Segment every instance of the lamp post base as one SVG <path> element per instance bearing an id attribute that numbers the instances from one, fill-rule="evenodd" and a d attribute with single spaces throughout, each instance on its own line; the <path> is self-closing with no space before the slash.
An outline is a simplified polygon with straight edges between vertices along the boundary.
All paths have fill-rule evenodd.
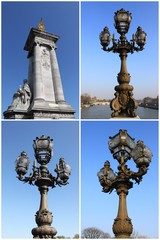
<path id="1" fill-rule="evenodd" d="M 130 238 L 131 232 L 132 234 L 133 227 L 131 221 L 132 220 L 128 217 L 124 219 L 121 219 L 117 217 L 114 221 L 113 227 L 113 231 L 115 235 L 115 238 Z"/>
<path id="2" fill-rule="evenodd" d="M 42 209 L 44 210 L 37 211 L 36 214 L 36 222 L 38 226 L 38 227 L 32 229 L 32 232 L 33 238 L 55 238 L 55 236 L 57 232 L 57 230 L 53 227 L 51 227 L 51 222 L 52 224 L 53 217 L 52 213 L 47 210 L 49 209 Z"/>
<path id="3" fill-rule="evenodd" d="M 114 111 L 111 115 L 112 118 L 135 118 L 137 116 L 135 112 L 135 108 L 136 109 L 138 105 L 136 101 L 136 100 L 133 99 L 132 94 L 133 96 L 132 92 L 128 91 L 120 91 L 115 93 L 115 97 L 111 102 L 110 104 L 111 110 L 115 110 Z M 117 88 L 119 87 L 120 88 L 118 85 Z"/>
<path id="4" fill-rule="evenodd" d="M 135 119 L 139 119 L 141 118 L 137 115 L 136 117 L 129 117 L 121 116 L 115 117 L 111 117 L 110 120 L 119 119 L 121 119 L 126 120 L 124 119 L 129 120 Z"/>
<path id="5" fill-rule="evenodd" d="M 50 226 L 46 225 L 43 225 L 32 229 L 32 232 L 33 238 L 40 239 L 48 239 L 46 238 L 54 239 L 57 232 L 56 229 Z"/>

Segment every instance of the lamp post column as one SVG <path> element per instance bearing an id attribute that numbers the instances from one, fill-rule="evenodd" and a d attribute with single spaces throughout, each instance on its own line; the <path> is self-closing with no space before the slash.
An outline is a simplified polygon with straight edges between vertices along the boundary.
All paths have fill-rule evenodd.
<path id="1" fill-rule="evenodd" d="M 39 189 L 41 196 L 40 205 L 39 212 L 42 212 L 44 210 L 48 210 L 47 197 L 48 191 L 48 187 L 47 186 L 43 186 L 39 188 Z"/>
<path id="2" fill-rule="evenodd" d="M 120 112 L 121 116 L 128 117 L 129 115 L 133 117 L 137 116 L 136 115 L 134 110 L 138 107 L 137 103 L 133 98 L 133 86 L 129 85 L 130 79 L 130 75 L 127 70 L 126 60 L 127 58 L 127 51 L 126 47 L 122 45 L 122 49 L 121 47 L 119 51 L 121 53 L 119 54 L 121 61 L 121 66 L 120 71 L 117 78 L 119 85 L 118 84 L 115 88 L 116 93 L 115 94 L 116 97 L 112 100 L 110 105 L 112 110 L 114 110 L 113 114 L 112 112 L 112 117 L 116 117 L 120 115 L 119 114 Z"/>
<path id="3" fill-rule="evenodd" d="M 53 217 L 52 212 L 51 213 L 48 209 L 47 198 L 47 194 L 49 189 L 48 187 L 52 184 L 51 180 L 47 175 L 47 166 L 43 165 L 40 167 L 42 178 L 36 181 L 35 183 L 39 188 L 39 189 L 41 196 L 39 211 L 36 212 L 35 219 L 38 226 L 38 227 L 32 229 L 33 238 L 54 238 L 55 234 L 56 236 L 57 231 L 55 228 L 51 227 L 51 225 L 53 221 Z"/>
<path id="4" fill-rule="evenodd" d="M 124 84 L 124 83 L 128 84 L 130 81 L 130 75 L 127 70 L 126 60 L 127 58 L 127 52 L 124 48 L 120 53 L 120 55 L 119 55 L 121 60 L 121 64 L 120 73 L 118 75 L 118 80 L 119 84 Z M 133 91 L 133 86 L 132 89 Z"/>
<path id="5" fill-rule="evenodd" d="M 132 188 L 133 183 L 128 180 L 122 180 L 115 184 L 118 186 L 115 186 L 117 193 L 119 196 L 119 204 L 117 217 L 115 218 L 113 226 L 113 231 L 115 235 L 115 238 L 130 238 L 133 228 L 131 221 L 132 220 L 128 217 L 127 208 L 126 197 L 128 194 L 128 189 L 131 188 Z"/>

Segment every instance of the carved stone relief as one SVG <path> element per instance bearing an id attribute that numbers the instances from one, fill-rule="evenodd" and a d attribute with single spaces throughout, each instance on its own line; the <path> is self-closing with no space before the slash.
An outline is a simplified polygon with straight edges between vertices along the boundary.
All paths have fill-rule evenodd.
<path id="1" fill-rule="evenodd" d="M 48 49 L 45 47 L 43 47 L 41 51 L 41 63 L 43 68 L 47 71 L 49 70 L 51 65 L 50 64 L 50 58 Z"/>

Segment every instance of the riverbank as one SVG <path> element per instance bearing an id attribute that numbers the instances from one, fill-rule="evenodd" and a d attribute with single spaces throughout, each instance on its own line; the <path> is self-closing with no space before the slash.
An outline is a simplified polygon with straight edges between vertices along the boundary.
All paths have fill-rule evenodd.
<path id="1" fill-rule="evenodd" d="M 112 112 L 110 108 L 110 106 L 106 105 L 97 105 L 99 106 L 86 107 L 81 110 L 81 118 L 84 119 L 110 119 L 111 117 Z M 138 107 L 136 110 L 136 112 L 140 119 L 158 119 L 158 110 L 156 109 L 146 108 L 142 107 Z"/>
<path id="2" fill-rule="evenodd" d="M 158 110 L 158 108 L 159 110 L 158 105 L 156 105 L 150 104 L 152 105 L 148 104 L 141 104 L 143 103 L 139 104 L 139 107 L 147 108 L 154 109 Z"/>

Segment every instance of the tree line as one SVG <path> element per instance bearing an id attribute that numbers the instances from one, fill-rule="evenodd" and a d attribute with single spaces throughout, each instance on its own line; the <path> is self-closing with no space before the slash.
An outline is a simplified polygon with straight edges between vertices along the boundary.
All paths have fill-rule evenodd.
<path id="1" fill-rule="evenodd" d="M 103 231 L 96 227 L 90 227 L 83 229 L 81 235 L 77 234 L 76 233 L 72 239 L 104 239 L 113 238 L 115 237 L 111 237 L 109 233 Z M 134 239 L 146 239 L 147 237 L 138 233 L 136 230 L 133 230 L 132 235 L 131 233 L 131 238 Z M 61 239 L 70 239 L 70 237 L 60 236 L 56 236 L 56 238 Z"/>

